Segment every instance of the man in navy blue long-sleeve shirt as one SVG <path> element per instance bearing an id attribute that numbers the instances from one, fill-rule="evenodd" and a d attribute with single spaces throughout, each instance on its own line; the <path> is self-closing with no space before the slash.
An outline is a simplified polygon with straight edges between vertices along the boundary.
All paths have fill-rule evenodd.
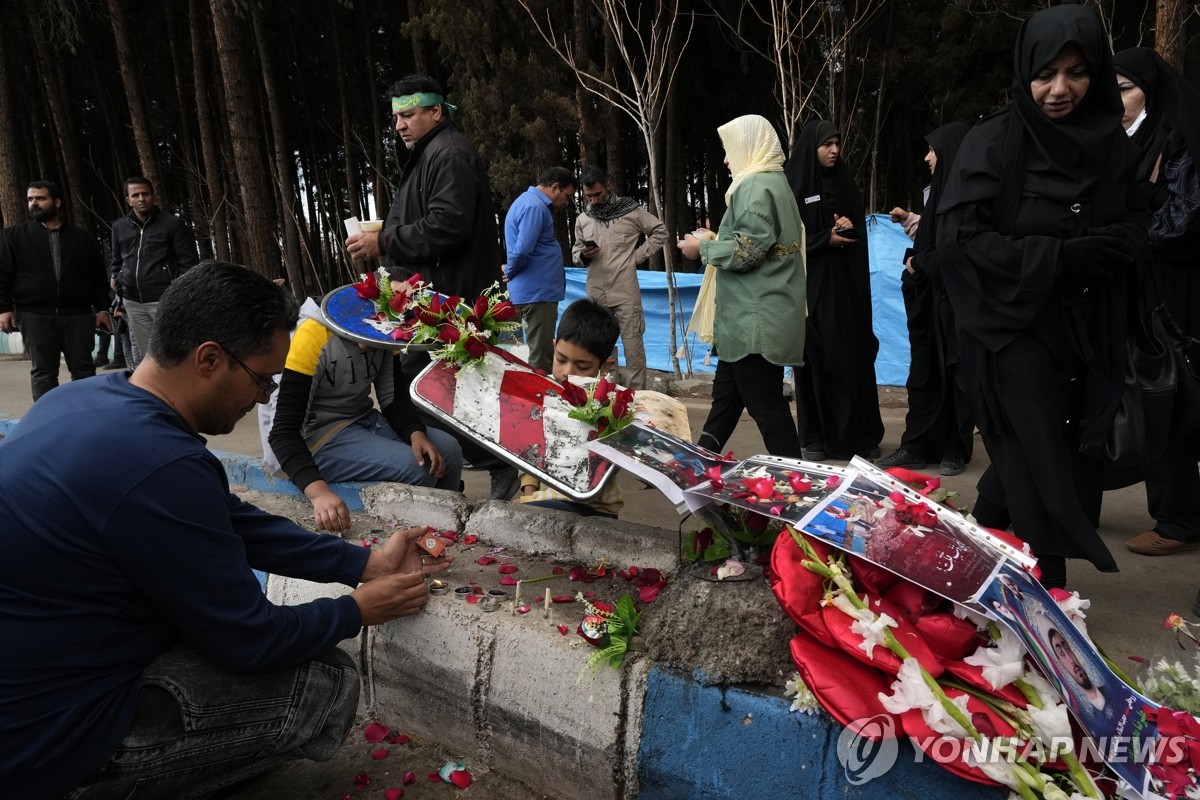
<path id="1" fill-rule="evenodd" d="M 572 173 L 563 167 L 552 167 L 543 171 L 536 186 L 531 186 L 513 202 L 506 216 L 504 228 L 507 256 L 504 272 L 510 299 L 520 310 L 531 365 L 548 373 L 552 369 L 553 343 L 558 304 L 565 296 L 565 274 L 563 250 L 555 236 L 553 210 L 567 207 L 574 193 L 576 181 Z"/>
<path id="2" fill-rule="evenodd" d="M 238 265 L 207 261 L 175 281 L 162 298 L 151 352 L 133 374 L 115 373 L 60 388 L 33 407 L 0 446 L 0 696 L 0 797 L 127 796 L 132 785 L 154 797 L 188 797 L 213 791 L 293 757 L 329 758 L 354 720 L 359 680 L 351 658 L 334 647 L 362 627 L 417 613 L 428 596 L 422 574 L 446 567 L 445 558 L 424 565 L 411 544 L 423 528 L 396 535 L 380 549 L 368 550 L 267 514 L 231 495 L 224 470 L 200 434 L 223 434 L 276 387 L 269 376 L 282 370 L 297 312 L 295 301 L 266 278 Z M 262 595 L 254 570 L 356 587 L 349 595 L 278 607 Z M 122 470 L 104 469 L 103 455 L 120 452 Z"/>

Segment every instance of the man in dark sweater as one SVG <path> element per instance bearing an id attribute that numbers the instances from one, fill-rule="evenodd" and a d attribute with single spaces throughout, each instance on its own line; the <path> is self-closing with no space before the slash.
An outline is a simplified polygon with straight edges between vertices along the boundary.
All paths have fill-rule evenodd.
<path id="1" fill-rule="evenodd" d="M 163 294 L 152 349 L 138 369 L 65 386 L 34 406 L 0 445 L 0 653 L 0 797 L 198 797 L 259 773 L 286 758 L 330 758 L 340 746 L 356 712 L 359 682 L 353 660 L 335 645 L 367 627 L 419 612 L 428 597 L 423 574 L 444 570 L 452 559 L 420 557 L 411 543 L 428 529 L 400 531 L 378 549 L 363 548 L 265 513 L 231 495 L 223 464 L 206 448 L 201 434 L 224 434 L 276 388 L 270 377 L 283 369 L 297 312 L 295 300 L 265 277 L 237 265 L 206 261 L 179 279 Z M 265 597 L 252 569 L 354 588 L 344 596 L 279 607 Z M 97 468 L 96 453 L 122 453 L 120 470 Z"/>
<path id="2" fill-rule="evenodd" d="M 134 360 L 129 366 L 133 369 L 151 349 L 153 325 L 160 298 L 171 282 L 198 262 L 196 243 L 190 230 L 180 219 L 156 205 L 153 186 L 149 180 L 139 175 L 125 181 L 126 202 L 131 211 L 113 223 L 111 238 L 112 259 L 110 268 L 111 284 L 124 300 L 125 316 L 129 327 Z"/>
<path id="3" fill-rule="evenodd" d="M 26 353 L 30 356 L 32 393 L 34 401 L 59 384 L 60 353 L 64 356 L 73 381 L 96 375 L 91 350 L 97 326 L 111 331 L 103 258 L 95 238 L 82 229 L 65 224 L 61 216 L 63 200 L 59 187 L 50 181 L 35 181 L 26 189 L 31 220 L 6 229 L 0 237 L 0 332 L 11 333 L 20 329 Z"/>

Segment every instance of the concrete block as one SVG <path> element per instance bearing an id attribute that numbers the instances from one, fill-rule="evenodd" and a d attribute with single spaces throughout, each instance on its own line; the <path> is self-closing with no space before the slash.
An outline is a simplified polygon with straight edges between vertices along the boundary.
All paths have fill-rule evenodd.
<path id="1" fill-rule="evenodd" d="M 578 515 L 545 509 L 524 509 L 518 504 L 501 501 L 485 501 L 477 505 L 463 528 L 463 533 L 475 535 L 491 546 L 501 545 L 515 548 L 530 554 L 549 554 L 564 560 L 569 560 L 573 551 L 572 538 L 575 523 L 579 519 Z"/>
<path id="2" fill-rule="evenodd" d="M 231 486 L 241 486 L 257 491 L 296 496 L 304 499 L 303 493 L 292 484 L 288 479 L 267 473 L 260 458 L 224 451 L 212 451 L 224 465 Z M 359 512 L 364 510 L 361 492 L 368 484 L 358 482 L 330 483 L 331 489 L 345 502 L 349 511 Z"/>
<path id="3" fill-rule="evenodd" d="M 676 532 L 656 527 L 598 517 L 577 517 L 571 539 L 572 549 L 572 560 L 585 565 L 595 563 L 603 556 L 608 558 L 613 567 L 623 570 L 630 565 L 641 567 L 654 567 L 669 573 L 678 568 L 678 537 Z"/>
<path id="4" fill-rule="evenodd" d="M 394 520 L 404 526 L 428 525 L 440 530 L 460 531 L 473 508 L 473 503 L 460 493 L 456 492 L 392 483 L 365 484 L 361 493 L 363 505 L 368 514 L 387 520 Z"/>

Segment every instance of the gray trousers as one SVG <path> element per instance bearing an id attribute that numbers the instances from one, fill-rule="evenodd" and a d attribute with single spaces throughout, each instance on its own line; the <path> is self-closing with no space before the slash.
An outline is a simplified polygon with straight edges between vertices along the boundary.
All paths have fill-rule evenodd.
<path id="1" fill-rule="evenodd" d="M 153 326 L 158 307 L 158 301 L 143 303 L 124 299 L 125 314 L 129 328 L 134 360 L 128 367 L 134 368 L 150 350 Z"/>

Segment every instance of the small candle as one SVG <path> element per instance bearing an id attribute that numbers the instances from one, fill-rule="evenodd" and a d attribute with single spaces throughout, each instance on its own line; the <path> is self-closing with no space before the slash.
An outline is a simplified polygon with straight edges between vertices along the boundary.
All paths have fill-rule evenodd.
<path id="1" fill-rule="evenodd" d="M 544 619 L 549 617 L 551 601 L 551 592 L 549 588 L 545 589 L 544 602 Z"/>
<path id="2" fill-rule="evenodd" d="M 514 605 L 519 605 L 521 598 L 521 581 L 522 580 L 518 579 L 515 590 Z"/>

